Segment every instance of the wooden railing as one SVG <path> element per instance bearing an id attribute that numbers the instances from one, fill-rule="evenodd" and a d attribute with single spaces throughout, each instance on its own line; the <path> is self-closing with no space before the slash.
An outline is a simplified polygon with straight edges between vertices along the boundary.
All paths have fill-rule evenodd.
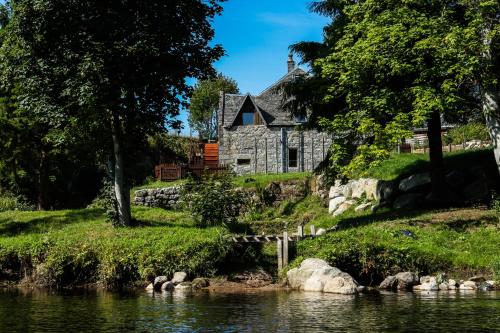
<path id="1" fill-rule="evenodd" d="M 173 181 L 185 178 L 191 174 L 196 177 L 200 178 L 206 174 L 215 174 L 227 171 L 229 169 L 225 166 L 212 166 L 214 165 L 208 166 L 201 164 L 185 164 L 166 163 L 155 166 L 155 176 L 157 180 L 162 181 Z"/>

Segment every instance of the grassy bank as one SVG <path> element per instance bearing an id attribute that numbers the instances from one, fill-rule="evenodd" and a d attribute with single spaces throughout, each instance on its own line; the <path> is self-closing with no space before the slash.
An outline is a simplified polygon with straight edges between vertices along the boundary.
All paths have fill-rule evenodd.
<path id="1" fill-rule="evenodd" d="M 47 212 L 17 212 L 13 211 L 0 213 L 0 265 L 1 279 L 17 281 L 22 280 L 48 286 L 65 286 L 86 283 L 95 283 L 110 287 L 129 285 L 137 281 L 147 281 L 156 275 L 169 274 L 181 269 L 192 275 L 212 275 L 224 261 L 226 255 L 230 249 L 230 245 L 224 237 L 224 231 L 219 228 L 200 229 L 195 227 L 188 216 L 181 212 L 169 212 L 157 209 L 133 208 L 133 216 L 142 225 L 134 228 L 113 228 L 105 219 L 103 212 L 98 210 L 75 210 Z"/>
<path id="2" fill-rule="evenodd" d="M 482 209 L 458 209 L 449 211 L 415 212 L 406 214 L 391 212 L 370 215 L 345 217 L 331 220 L 331 225 L 338 225 L 340 230 L 319 238 L 299 243 L 297 251 L 299 256 L 294 264 L 298 264 L 303 258 L 312 257 L 322 258 L 369 284 L 379 282 L 382 277 L 402 271 L 410 270 L 424 274 L 447 272 L 459 277 L 469 277 L 477 273 L 481 273 L 496 279 L 500 278 L 500 226 L 496 212 Z"/>

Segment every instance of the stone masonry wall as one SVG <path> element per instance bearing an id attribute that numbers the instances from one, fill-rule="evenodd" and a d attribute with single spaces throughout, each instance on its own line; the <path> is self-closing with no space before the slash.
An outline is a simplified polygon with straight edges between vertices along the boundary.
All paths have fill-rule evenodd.
<path id="1" fill-rule="evenodd" d="M 177 204 L 179 200 L 180 196 L 180 187 L 176 186 L 176 187 L 161 188 L 153 189 L 146 189 L 135 191 L 134 204 L 141 206 L 153 207 L 157 207 L 167 209 L 173 209 Z"/>
<path id="2" fill-rule="evenodd" d="M 220 136 L 219 145 L 219 158 L 221 163 L 229 166 L 238 174 L 271 173 L 293 172 L 308 171 L 313 171 L 325 158 L 332 141 L 328 134 L 315 131 L 298 131 L 291 127 L 284 128 L 286 135 L 283 141 L 280 127 L 269 127 L 262 125 L 256 126 L 237 126 L 230 129 L 224 129 Z M 297 149 L 297 167 L 289 167 L 287 162 L 289 157 L 288 152 L 291 147 Z M 239 165 L 237 160 L 251 160 L 248 165 Z"/>

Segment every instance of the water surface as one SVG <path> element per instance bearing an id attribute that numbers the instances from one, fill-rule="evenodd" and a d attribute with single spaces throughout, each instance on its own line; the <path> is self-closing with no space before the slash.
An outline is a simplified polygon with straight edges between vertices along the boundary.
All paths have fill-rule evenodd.
<path id="1" fill-rule="evenodd" d="M 345 296 L 331 294 L 276 291 L 244 293 L 213 293 L 203 292 L 191 294 L 181 293 L 168 294 L 87 292 L 58 293 L 42 292 L 0 291 L 0 332 L 262 332 L 477 332 L 500 332 L 500 292 L 480 293 L 391 293 Z"/>

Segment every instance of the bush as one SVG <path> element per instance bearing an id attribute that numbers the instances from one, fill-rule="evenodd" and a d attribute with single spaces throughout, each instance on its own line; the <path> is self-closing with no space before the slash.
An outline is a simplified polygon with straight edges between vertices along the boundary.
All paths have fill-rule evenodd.
<path id="1" fill-rule="evenodd" d="M 98 195 L 87 208 L 90 209 L 102 209 L 106 211 L 106 215 L 109 222 L 110 222 L 115 226 L 119 224 L 118 211 L 117 201 L 115 195 L 114 186 L 110 179 L 104 178 L 102 187 Z"/>
<path id="2" fill-rule="evenodd" d="M 244 202 L 242 194 L 236 190 L 233 184 L 233 176 L 228 173 L 220 173 L 222 174 L 209 175 L 198 181 L 190 178 L 184 186 L 181 195 L 183 204 L 190 212 L 198 226 L 204 227 L 211 226 L 224 226 L 231 229 L 237 220 Z"/>
<path id="3" fill-rule="evenodd" d="M 24 198 L 20 196 L 16 196 L 10 193 L 6 192 L 0 192 L 0 212 L 12 210 L 25 211 L 35 210 L 35 207 L 29 204 Z"/>
<path id="4" fill-rule="evenodd" d="M 486 126 L 480 123 L 473 123 L 475 122 L 456 127 L 450 130 L 444 142 L 455 144 L 461 144 L 469 141 L 476 140 L 486 141 L 490 140 L 489 134 Z"/>

